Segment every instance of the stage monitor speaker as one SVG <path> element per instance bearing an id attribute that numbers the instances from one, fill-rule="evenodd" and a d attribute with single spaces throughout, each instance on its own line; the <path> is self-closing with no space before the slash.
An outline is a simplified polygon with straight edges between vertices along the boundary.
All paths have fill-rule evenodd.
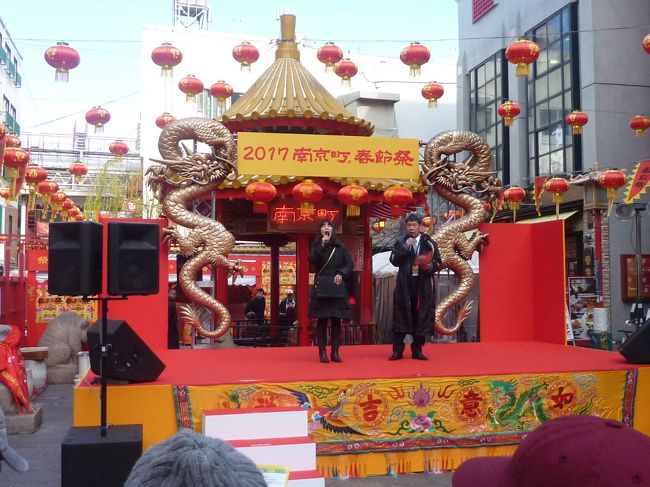
<path id="1" fill-rule="evenodd" d="M 139 425 L 110 425 L 107 436 L 101 437 L 99 427 L 74 427 L 70 429 L 64 438 L 61 447 L 61 487 L 91 486 L 96 487 L 122 487 L 127 479 L 133 467 L 142 454 L 143 446 L 143 426 Z"/>
<path id="2" fill-rule="evenodd" d="M 104 345 L 110 347 L 107 369 L 105 373 L 107 378 L 120 381 L 137 382 L 146 382 L 156 380 L 165 368 L 164 364 L 148 346 L 135 332 L 126 321 L 110 319 L 107 322 L 107 330 Z M 92 371 L 96 374 L 100 375 L 101 352 L 99 348 L 102 321 L 98 320 L 88 331 L 88 343 L 91 366 Z"/>
<path id="3" fill-rule="evenodd" d="M 635 364 L 650 363 L 650 321 L 646 320 L 646 322 L 641 326 L 619 347 L 619 351 L 630 363 Z"/>
<path id="4" fill-rule="evenodd" d="M 50 223 L 49 228 L 48 276 L 48 293 L 53 295 L 76 296 L 87 296 L 100 294 L 102 290 L 102 260 L 103 242 L 102 238 L 103 226 L 95 222 L 86 221 L 82 222 L 64 222 Z"/>
<path id="5" fill-rule="evenodd" d="M 108 295 L 144 295 L 157 294 L 159 290 L 159 225 L 150 223 L 108 222 Z"/>

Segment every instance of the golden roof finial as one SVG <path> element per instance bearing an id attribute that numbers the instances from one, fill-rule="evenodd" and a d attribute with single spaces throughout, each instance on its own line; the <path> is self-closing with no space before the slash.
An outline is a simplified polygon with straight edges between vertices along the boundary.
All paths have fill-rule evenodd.
<path id="1" fill-rule="evenodd" d="M 291 14 L 283 14 L 280 16 L 281 32 L 281 37 L 275 56 L 276 60 L 282 58 L 290 58 L 300 61 L 300 54 L 295 40 L 296 38 L 295 34 L 296 16 Z"/>

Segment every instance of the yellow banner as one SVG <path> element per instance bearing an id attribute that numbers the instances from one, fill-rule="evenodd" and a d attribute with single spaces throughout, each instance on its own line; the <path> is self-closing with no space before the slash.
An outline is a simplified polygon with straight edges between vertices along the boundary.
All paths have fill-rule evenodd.
<path id="1" fill-rule="evenodd" d="M 376 178 L 410 179 L 415 180 L 419 179 L 419 144 L 418 139 L 377 138 L 354 136 L 333 136 L 238 132 L 238 169 L 241 174 L 252 175 L 264 175 L 318 177 Z"/>
<path id="2" fill-rule="evenodd" d="M 634 400 L 635 377 L 628 377 L 628 371 L 606 371 L 495 376 L 358 380 L 305 383 L 194 386 L 174 386 L 178 425 L 201 431 L 203 410 L 293 407 L 300 406 L 309 410 L 309 435 L 316 441 L 318 455 L 398 451 L 448 447 L 452 448 L 517 444 L 524 435 L 543 423 L 559 416 L 589 414 L 630 423 Z"/>

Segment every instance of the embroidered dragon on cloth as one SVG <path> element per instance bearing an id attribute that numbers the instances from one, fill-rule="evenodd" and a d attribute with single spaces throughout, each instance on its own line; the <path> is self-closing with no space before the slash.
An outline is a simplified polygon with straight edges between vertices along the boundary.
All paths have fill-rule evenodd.
<path id="1" fill-rule="evenodd" d="M 227 259 L 235 244 L 235 237 L 218 221 L 189 210 L 191 202 L 214 190 L 225 180 L 234 180 L 237 176 L 236 158 L 237 152 L 235 139 L 225 126 L 215 120 L 200 118 L 186 118 L 168 124 L 161 133 L 158 146 L 162 159 L 151 159 L 158 165 L 152 165 L 147 172 L 147 184 L 162 205 L 164 215 L 177 225 L 191 230 L 184 236 L 174 226 L 164 229 L 165 237 L 177 243 L 183 256 L 189 258 L 179 272 L 179 286 L 192 303 L 179 304 L 179 316 L 204 337 L 216 339 L 227 333 L 231 323 L 231 315 L 225 306 L 197 285 L 195 280 L 204 266 L 215 264 L 226 268 L 230 274 L 242 274 L 241 263 Z M 211 310 L 216 316 L 215 328 L 209 332 L 202 326 L 197 306 L 203 306 Z M 200 142 L 210 147 L 210 153 L 201 153 L 190 150 L 181 140 Z"/>
<path id="2" fill-rule="evenodd" d="M 438 245 L 442 260 L 441 269 L 449 268 L 453 270 L 458 280 L 458 286 L 437 305 L 435 310 L 434 327 L 439 334 L 451 335 L 458 331 L 463 322 L 470 314 L 472 307 L 472 301 L 465 301 L 471 290 L 474 283 L 474 273 L 468 261 L 476 250 L 480 250 L 488 241 L 488 235 L 477 230 L 484 220 L 486 211 L 483 205 L 484 200 L 490 203 L 495 200 L 501 189 L 501 183 L 489 169 L 492 159 L 492 153 L 486 141 L 477 134 L 467 131 L 447 131 L 436 136 L 428 142 L 425 150 L 421 176 L 423 183 L 431 187 L 442 197 L 465 210 L 465 214 L 458 219 L 447 223 L 437 228 L 431 235 Z M 460 304 L 454 324 L 449 328 L 444 325 L 445 314 Z M 456 162 L 449 157 L 466 151 L 471 153 L 464 162 Z M 473 234 L 468 238 L 465 233 L 473 230 Z"/>

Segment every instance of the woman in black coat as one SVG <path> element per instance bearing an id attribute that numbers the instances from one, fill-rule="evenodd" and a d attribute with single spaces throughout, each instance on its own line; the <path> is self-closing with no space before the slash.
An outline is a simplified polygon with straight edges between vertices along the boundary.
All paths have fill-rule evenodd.
<path id="1" fill-rule="evenodd" d="M 352 310 L 349 305 L 346 284 L 352 276 L 353 265 L 351 257 L 346 247 L 334 234 L 334 229 L 330 221 L 322 221 L 317 232 L 309 254 L 309 262 L 316 266 L 316 276 L 314 285 L 311 291 L 309 311 L 312 318 L 317 318 L 316 339 L 319 350 L 320 362 L 329 363 L 326 351 L 327 335 L 327 322 L 331 322 L 331 361 L 336 362 L 342 362 L 339 353 L 339 349 L 341 341 L 341 325 L 342 319 L 352 319 Z M 336 293 L 330 288 L 336 288 L 341 285 L 340 296 L 336 297 L 324 297 L 326 287 L 331 289 L 326 293 L 330 296 Z M 328 281 L 322 282 L 320 293 L 317 285 L 319 281 Z"/>

